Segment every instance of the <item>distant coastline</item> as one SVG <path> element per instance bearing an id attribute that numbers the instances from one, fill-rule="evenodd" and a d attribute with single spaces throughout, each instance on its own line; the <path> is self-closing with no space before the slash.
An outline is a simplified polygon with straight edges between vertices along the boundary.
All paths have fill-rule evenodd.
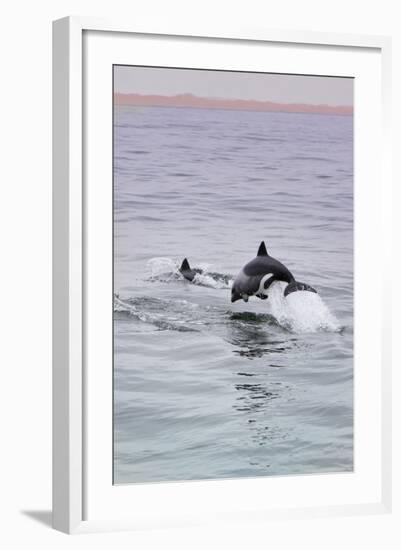
<path id="1" fill-rule="evenodd" d="M 199 97 L 191 94 L 182 94 L 173 96 L 115 93 L 114 96 L 114 101 L 116 105 L 137 106 L 186 107 L 199 108 L 240 110 L 266 112 L 310 113 L 319 114 L 353 115 L 353 106 L 341 105 L 326 105 L 324 104 L 316 105 L 292 103 L 282 103 L 267 101 L 236 99 Z"/>

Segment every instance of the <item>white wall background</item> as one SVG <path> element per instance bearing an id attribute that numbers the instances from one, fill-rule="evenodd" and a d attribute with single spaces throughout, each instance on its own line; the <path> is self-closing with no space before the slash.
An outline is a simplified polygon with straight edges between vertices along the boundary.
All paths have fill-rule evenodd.
<path id="1" fill-rule="evenodd" d="M 51 378 L 50 345 L 51 159 L 51 20 L 68 15 L 116 16 L 151 22 L 154 17 L 167 22 L 178 18 L 207 25 L 212 19 L 215 26 L 260 27 L 393 35 L 394 136 L 399 138 L 401 85 L 401 26 L 397 0 L 375 2 L 340 0 L 246 0 L 203 0 L 196 3 L 181 0 L 112 1 L 96 0 L 38 0 L 34 2 L 15 0 L 2 5 L 1 46 L 0 120 L 1 144 L 0 214 L 2 253 L 1 276 L 1 380 L 0 525 L 0 545 L 7 550 L 32 546 L 40 548 L 83 548 L 91 544 L 101 549 L 116 545 L 141 549 L 172 548 L 263 548 L 331 549 L 361 547 L 365 550 L 381 548 L 388 550 L 400 547 L 401 477 L 396 468 L 401 464 L 399 428 L 394 443 L 395 504 L 393 516 L 326 519 L 309 521 L 275 522 L 258 526 L 235 525 L 228 528 L 171 530 L 160 532 L 104 534 L 69 537 L 49 529 L 51 500 Z M 400 386 L 400 352 L 394 344 L 394 362 L 395 414 L 401 416 L 396 393 Z M 395 341 L 400 328 L 400 290 L 394 288 Z M 400 192 L 396 189 L 394 200 L 396 226 L 399 234 Z M 399 239 L 393 248 L 397 253 L 394 270 L 400 272 Z M 400 180 L 400 167 L 395 161 L 395 182 Z M 401 155 L 396 150 L 395 160 Z"/>

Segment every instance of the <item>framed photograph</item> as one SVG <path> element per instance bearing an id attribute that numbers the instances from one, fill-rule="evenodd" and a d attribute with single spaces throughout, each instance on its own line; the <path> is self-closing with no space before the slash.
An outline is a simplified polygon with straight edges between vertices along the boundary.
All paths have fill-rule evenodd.
<path id="1" fill-rule="evenodd" d="M 390 260 L 388 240 L 391 202 L 388 150 L 389 39 L 292 32 L 216 29 L 153 28 L 82 18 L 67 18 L 54 22 L 53 67 L 54 160 L 53 249 L 54 303 L 53 346 L 53 506 L 54 528 L 69 532 L 200 524 L 216 521 L 261 521 L 276 517 L 311 517 L 315 515 L 381 513 L 390 510 L 390 360 L 387 343 L 390 296 L 383 293 Z"/>

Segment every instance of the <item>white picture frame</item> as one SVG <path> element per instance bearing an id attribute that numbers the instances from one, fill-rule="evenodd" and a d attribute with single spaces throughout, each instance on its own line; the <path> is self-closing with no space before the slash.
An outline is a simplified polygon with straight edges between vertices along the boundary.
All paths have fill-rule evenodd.
<path id="1" fill-rule="evenodd" d="M 103 294 L 110 282 L 106 275 L 95 289 L 90 280 L 91 264 L 108 260 L 94 252 L 91 236 L 95 223 L 105 242 L 111 244 L 110 225 L 97 222 L 111 205 L 111 192 L 101 192 L 95 197 L 85 183 L 92 177 L 94 153 L 107 153 L 112 131 L 107 115 L 96 129 L 91 128 L 94 115 L 102 108 L 102 98 L 88 102 L 85 88 L 93 77 L 101 83 L 104 73 L 102 64 L 114 63 L 113 55 L 129 58 L 132 52 L 127 41 L 144 40 L 140 50 L 150 62 L 165 65 L 169 49 L 178 52 L 177 46 L 196 44 L 193 55 L 204 49 L 222 62 L 232 49 L 240 60 L 243 48 L 274 48 L 298 53 L 310 69 L 322 62 L 321 50 L 327 53 L 327 71 L 341 59 L 343 73 L 351 77 L 359 64 L 362 91 L 372 88 L 373 127 L 378 133 L 371 143 L 367 137 L 356 157 L 356 170 L 360 181 L 368 182 L 366 192 L 357 194 L 360 229 L 357 233 L 356 248 L 360 271 L 369 266 L 365 239 L 383 244 L 390 233 L 391 191 L 389 148 L 390 39 L 383 37 L 342 35 L 308 32 L 288 32 L 258 29 L 215 29 L 181 28 L 179 21 L 173 26 L 146 28 L 127 22 L 68 17 L 54 22 L 53 41 L 53 527 L 67 533 L 160 526 L 201 524 L 212 521 L 263 520 L 276 517 L 312 517 L 316 515 L 383 513 L 391 509 L 391 365 L 388 321 L 391 295 L 382 292 L 389 273 L 390 249 L 385 243 L 382 249 L 383 269 L 376 272 L 372 287 L 378 291 L 372 307 L 380 319 L 375 327 L 382 334 L 381 341 L 372 344 L 372 352 L 364 354 L 362 342 L 373 336 L 361 298 L 355 319 L 361 334 L 356 340 L 356 361 L 363 362 L 372 376 L 364 382 L 362 371 L 355 381 L 357 388 L 365 388 L 372 405 L 369 418 L 360 420 L 360 434 L 364 431 L 363 422 L 370 424 L 374 446 L 371 463 L 358 462 L 356 472 L 337 478 L 318 480 L 313 489 L 311 477 L 258 479 L 126 486 L 109 490 L 110 478 L 105 473 L 110 464 L 106 438 L 111 440 L 109 400 L 101 409 L 98 404 L 111 389 L 111 378 L 106 378 L 110 349 L 99 356 L 103 364 L 96 383 L 90 373 L 94 320 L 103 310 L 95 310 L 90 294 L 96 290 L 102 293 L 101 307 L 111 307 L 111 293 Z M 267 504 L 258 489 L 267 481 L 273 501 Z M 254 503 L 246 507 L 235 502 L 239 491 Z M 90 137 L 95 131 L 104 138 L 93 151 Z M 355 140 L 362 139 L 364 119 L 359 117 Z M 320 498 L 318 485 L 326 485 L 330 498 Z M 107 339 L 108 321 L 95 329 Z M 368 409 L 363 396 L 356 401 L 362 412 Z M 373 167 L 369 164 L 376 149 L 379 158 Z M 105 430 L 97 430 L 93 420 L 94 414 Z M 368 228 L 371 219 L 375 222 L 375 234 Z M 373 216 L 372 210 L 378 199 L 381 205 Z M 308 61 L 309 52 L 317 52 L 315 58 Z M 103 171 L 106 182 L 110 174 L 107 167 Z M 97 452 L 97 461 L 87 458 Z M 160 40 L 166 45 L 162 55 Z M 108 136 L 100 131 L 109 127 Z M 373 78 L 374 85 L 369 87 L 369 78 Z M 372 480 L 371 485 L 366 483 L 369 474 Z M 300 497 L 295 498 L 291 486 Z M 347 66 L 347 59 L 356 58 Z"/>

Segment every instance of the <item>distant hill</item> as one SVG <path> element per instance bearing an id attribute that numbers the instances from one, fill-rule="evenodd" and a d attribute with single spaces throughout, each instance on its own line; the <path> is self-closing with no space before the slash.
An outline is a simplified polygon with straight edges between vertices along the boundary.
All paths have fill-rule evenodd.
<path id="1" fill-rule="evenodd" d="M 268 101 L 200 97 L 190 94 L 182 94 L 173 96 L 151 95 L 134 94 L 114 93 L 115 104 L 121 105 L 144 106 L 157 106 L 186 107 L 216 109 L 245 110 L 268 112 L 311 113 L 322 114 L 353 115 L 353 107 L 351 106 L 297 104 L 293 103 L 280 103 Z"/>

